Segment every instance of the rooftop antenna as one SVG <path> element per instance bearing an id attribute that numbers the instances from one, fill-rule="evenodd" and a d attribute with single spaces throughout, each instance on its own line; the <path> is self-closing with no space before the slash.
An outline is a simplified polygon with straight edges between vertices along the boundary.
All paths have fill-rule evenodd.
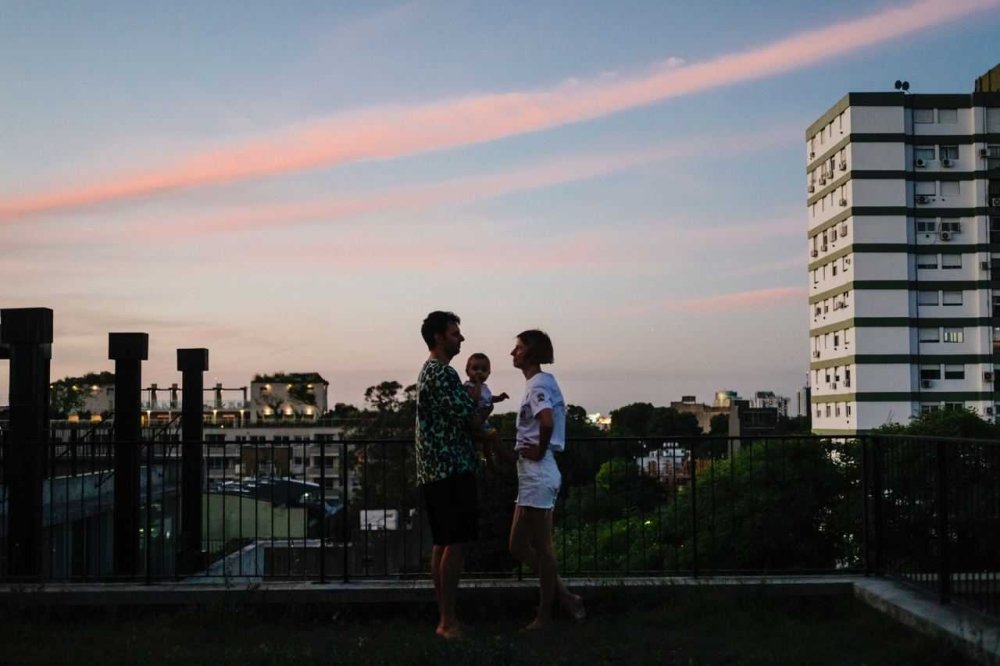
<path id="1" fill-rule="evenodd" d="M 896 90 L 901 91 L 905 94 L 909 91 L 910 85 L 908 81 L 895 80 L 895 86 L 894 86 Z"/>

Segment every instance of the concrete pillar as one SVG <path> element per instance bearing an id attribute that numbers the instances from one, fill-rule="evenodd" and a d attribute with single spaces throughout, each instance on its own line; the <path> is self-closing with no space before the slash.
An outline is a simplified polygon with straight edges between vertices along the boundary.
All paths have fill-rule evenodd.
<path id="1" fill-rule="evenodd" d="M 204 566 L 202 554 L 202 493 L 204 484 L 203 473 L 203 396 L 204 374 L 209 368 L 209 355 L 207 349 L 177 349 L 177 368 L 182 374 L 182 474 L 180 548 L 179 571 L 184 574 L 196 572 Z"/>
<path id="2" fill-rule="evenodd" d="M 53 338 L 53 310 L 45 308 L 0 309 L 0 357 L 8 357 L 10 361 L 10 427 L 5 463 L 4 478 L 8 492 L 8 550 L 9 574 L 13 577 L 35 578 L 40 576 L 43 550 L 43 487 L 48 451 L 48 416 L 51 346 Z"/>
<path id="3" fill-rule="evenodd" d="M 141 362 L 148 359 L 148 333 L 109 333 L 109 358 L 115 362 L 114 470 L 114 541 L 113 558 L 115 574 L 121 576 L 136 576 L 139 570 L 140 490 L 139 473 L 140 469 L 141 377 Z"/>

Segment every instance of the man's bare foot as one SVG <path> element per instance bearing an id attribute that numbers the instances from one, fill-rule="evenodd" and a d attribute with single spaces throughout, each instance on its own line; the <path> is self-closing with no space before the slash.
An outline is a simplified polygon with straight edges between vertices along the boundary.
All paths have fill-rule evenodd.
<path id="1" fill-rule="evenodd" d="M 446 626 L 440 625 L 436 628 L 436 635 L 446 640 L 460 640 L 464 638 L 465 634 L 462 626 L 458 624 L 454 625 L 450 625 Z"/>

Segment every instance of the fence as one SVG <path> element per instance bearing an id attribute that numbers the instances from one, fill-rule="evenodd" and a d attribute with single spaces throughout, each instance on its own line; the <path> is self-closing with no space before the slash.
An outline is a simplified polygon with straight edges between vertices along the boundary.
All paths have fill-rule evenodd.
<path id="1" fill-rule="evenodd" d="M 834 573 L 881 573 L 935 590 L 944 602 L 954 598 L 997 614 L 997 572 L 1000 568 L 1000 442 L 868 436 L 842 441 L 806 436 L 757 438 L 619 438 L 571 440 L 558 459 L 564 480 L 555 512 L 555 543 L 562 573 L 572 576 Z M 426 577 L 431 539 L 415 478 L 412 440 L 345 441 L 300 439 L 296 441 L 202 442 L 200 554 L 194 567 L 180 568 L 181 444 L 171 441 L 139 441 L 139 571 L 129 579 L 140 581 L 216 579 L 349 581 L 367 578 Z M 120 580 L 113 563 L 114 446 L 99 434 L 48 444 L 41 519 L 44 543 L 42 579 L 73 581 Z M 480 534 L 467 559 L 467 576 L 509 577 L 522 575 L 505 547 L 517 488 L 513 465 L 501 464 L 480 470 Z M 4 482 L 0 496 L 0 578 L 9 582 L 5 445 L 0 462 Z"/>

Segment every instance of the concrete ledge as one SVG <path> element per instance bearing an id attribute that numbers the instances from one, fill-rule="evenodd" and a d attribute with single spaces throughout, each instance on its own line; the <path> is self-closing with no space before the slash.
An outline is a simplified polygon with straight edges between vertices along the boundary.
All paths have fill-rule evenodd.
<path id="1" fill-rule="evenodd" d="M 877 610 L 918 631 L 951 643 L 977 661 L 990 664 L 1000 664 L 1000 622 L 960 606 L 940 604 L 936 598 L 926 593 L 888 580 L 872 578 L 861 578 L 854 583 L 854 595 Z"/>

